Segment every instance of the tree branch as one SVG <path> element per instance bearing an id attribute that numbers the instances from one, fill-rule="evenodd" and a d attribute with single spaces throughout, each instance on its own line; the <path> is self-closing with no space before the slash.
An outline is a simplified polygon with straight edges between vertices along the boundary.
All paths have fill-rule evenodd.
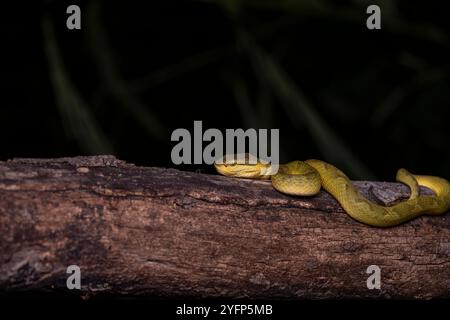
<path id="1" fill-rule="evenodd" d="M 420 218 L 397 227 L 385 229 L 369 227 L 352 220 L 326 191 L 314 197 L 304 198 L 286 196 L 275 191 L 268 181 L 242 180 L 170 169 L 137 167 L 107 156 L 54 159 L 18 159 L 0 163 L 0 291 L 36 290 L 41 291 L 66 290 L 67 268 L 70 264 L 81 267 L 81 296 L 101 294 L 161 297 L 342 298 L 450 298 L 450 219 L 448 215 Z M 380 203 L 391 204 L 407 198 L 409 190 L 401 184 L 380 182 L 356 182 L 357 187 L 369 198 Z M 368 266 L 374 264 L 381 268 L 381 290 L 368 290 L 366 284 Z M 432 194 L 429 190 L 422 189 L 423 193 Z"/>

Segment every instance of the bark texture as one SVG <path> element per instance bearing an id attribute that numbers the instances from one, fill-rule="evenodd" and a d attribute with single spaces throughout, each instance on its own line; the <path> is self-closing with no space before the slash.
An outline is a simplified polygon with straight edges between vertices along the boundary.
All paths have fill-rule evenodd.
<path id="1" fill-rule="evenodd" d="M 107 156 L 55 159 L 18 159 L 0 163 L 0 291 L 7 292 L 25 290 L 48 291 L 66 291 L 67 266 L 78 265 L 81 269 L 81 289 L 77 294 L 87 297 L 101 293 L 124 296 L 175 297 L 275 298 L 314 299 L 335 298 L 450 298 L 450 215 L 423 217 L 397 227 L 381 229 L 366 226 L 351 219 L 331 196 L 322 191 L 318 196 L 307 198 L 290 197 L 276 192 L 267 181 L 242 180 L 170 169 L 138 167 Z M 389 205 L 407 198 L 409 190 L 401 184 L 381 182 L 356 182 L 357 187 L 372 200 Z M 374 264 L 381 268 L 381 290 L 368 290 L 366 268 Z M 431 194 L 430 190 L 422 189 L 423 193 Z"/>

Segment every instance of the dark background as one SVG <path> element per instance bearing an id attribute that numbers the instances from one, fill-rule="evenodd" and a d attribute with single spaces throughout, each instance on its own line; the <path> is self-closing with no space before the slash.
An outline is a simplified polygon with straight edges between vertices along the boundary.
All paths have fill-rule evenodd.
<path id="1" fill-rule="evenodd" d="M 450 109 L 450 14 L 443 1 L 388 0 L 384 1 L 274 0 L 224 0 L 216 1 L 68 1 L 17 2 L 13 7 L 3 6 L 1 14 L 1 58 L 2 96 L 0 114 L 0 161 L 16 157 L 54 157 L 99 154 L 114 154 L 119 158 L 139 165 L 174 167 L 169 154 L 175 143 L 170 141 L 170 132 L 179 127 L 193 130 L 193 120 L 203 120 L 203 128 L 280 128 L 281 161 L 319 158 L 337 165 L 355 179 L 393 180 L 397 168 L 404 167 L 415 173 L 432 174 L 450 178 L 449 123 Z M 71 4 L 80 4 L 82 13 L 82 30 L 67 30 L 66 25 L 66 7 Z M 382 30 L 366 29 L 366 9 L 369 4 L 379 4 L 382 14 Z M 191 165 L 181 169 L 213 172 L 212 167 Z"/>

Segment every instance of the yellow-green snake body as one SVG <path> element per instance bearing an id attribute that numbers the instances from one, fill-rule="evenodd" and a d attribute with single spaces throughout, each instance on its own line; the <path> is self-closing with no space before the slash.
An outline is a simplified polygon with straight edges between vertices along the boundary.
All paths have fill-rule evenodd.
<path id="1" fill-rule="evenodd" d="M 403 169 L 398 170 L 396 180 L 410 186 L 411 194 L 408 200 L 399 203 L 392 206 L 382 206 L 370 201 L 360 194 L 349 179 L 342 171 L 330 164 L 319 160 L 294 161 L 280 166 L 277 173 L 272 174 L 270 169 L 271 165 L 263 163 L 258 160 L 255 164 L 239 163 L 234 157 L 228 158 L 219 163 L 215 163 L 216 170 L 222 175 L 242 178 L 263 179 L 271 179 L 273 187 L 280 192 L 291 195 L 309 196 L 317 194 L 322 187 L 338 201 L 348 215 L 360 222 L 377 227 L 387 227 L 397 225 L 424 214 L 440 215 L 449 210 L 450 206 L 450 183 L 445 179 L 433 176 L 414 175 Z M 436 195 L 419 195 L 419 185 L 427 187 L 433 191 Z"/>

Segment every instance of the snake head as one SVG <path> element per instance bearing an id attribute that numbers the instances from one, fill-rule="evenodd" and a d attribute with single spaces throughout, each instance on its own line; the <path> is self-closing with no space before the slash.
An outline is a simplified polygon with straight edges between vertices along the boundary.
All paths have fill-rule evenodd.
<path id="1" fill-rule="evenodd" d="M 241 154 L 237 154 L 227 155 L 215 161 L 214 165 L 218 173 L 227 176 L 243 178 L 264 179 L 271 177 L 266 174 L 268 165 L 261 163 L 258 158 L 248 153 L 243 153 Z"/>

